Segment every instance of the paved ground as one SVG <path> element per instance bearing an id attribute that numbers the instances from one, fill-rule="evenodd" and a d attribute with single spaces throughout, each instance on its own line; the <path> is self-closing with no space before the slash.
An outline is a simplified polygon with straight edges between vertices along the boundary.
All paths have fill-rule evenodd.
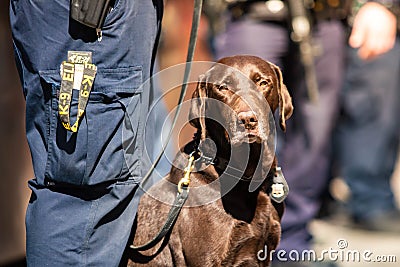
<path id="1" fill-rule="evenodd" d="M 371 266 L 387 266 L 396 267 L 400 266 L 400 233 L 396 235 L 392 234 L 372 232 L 354 229 L 344 226 L 317 220 L 310 226 L 315 235 L 315 245 L 316 255 L 320 255 L 324 250 L 333 251 L 331 256 L 333 260 L 337 258 L 336 262 L 340 267 Z M 387 261 L 386 263 L 378 262 L 379 259 Z M 325 254 L 325 259 L 329 259 L 329 254 Z"/>
<path id="2" fill-rule="evenodd" d="M 396 267 L 400 266 L 400 233 L 387 233 L 366 231 L 355 229 L 348 225 L 346 216 L 342 215 L 331 221 L 317 220 L 312 223 L 311 230 L 314 234 L 315 238 L 315 249 L 318 255 L 325 250 L 335 250 L 338 252 L 333 252 L 333 256 L 344 256 L 335 262 L 341 267 L 371 266 L 376 267 L 381 266 Z M 393 187 L 396 194 L 398 203 L 400 204 L 400 165 L 394 174 Z M 363 259 L 363 254 L 372 260 L 369 262 Z M 360 260 L 354 260 L 354 255 L 360 255 Z M 379 258 L 389 262 L 379 262 L 373 260 L 379 260 Z M 329 259 L 329 256 L 324 257 Z"/>

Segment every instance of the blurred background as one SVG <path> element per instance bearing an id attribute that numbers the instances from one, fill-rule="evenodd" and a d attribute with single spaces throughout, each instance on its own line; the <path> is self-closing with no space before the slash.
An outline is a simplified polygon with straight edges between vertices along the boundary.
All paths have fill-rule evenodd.
<path id="1" fill-rule="evenodd" d="M 25 251 L 25 231 L 24 220 L 25 210 L 29 199 L 30 191 L 27 186 L 27 181 L 33 177 L 30 156 L 25 135 L 24 117 L 25 107 L 23 95 L 14 60 L 8 14 L 9 1 L 0 1 L 0 94 L 0 118 L 1 122 L 0 131 L 0 173 L 2 184 L 0 188 L 0 266 L 14 263 L 21 266 Z"/>
<path id="2" fill-rule="evenodd" d="M 0 266 L 24 266 L 25 242 L 24 216 L 30 193 L 26 182 L 33 177 L 29 151 L 25 137 L 24 116 L 24 100 L 15 65 L 8 16 L 8 9 L 9 1 L 0 1 L 0 81 L 1 85 L 0 108 L 0 172 L 2 183 L 0 194 Z M 339 266 L 400 266 L 400 234 L 373 232 L 352 228 L 348 223 L 348 219 L 342 209 L 348 197 L 349 191 L 345 184 L 340 178 L 336 178 L 330 185 L 332 198 L 328 198 L 328 202 L 322 215 L 311 224 L 311 231 L 315 234 L 314 242 L 315 250 L 320 251 L 331 248 L 337 248 L 338 239 L 346 239 L 349 249 L 358 250 L 369 250 L 378 255 L 395 255 L 398 263 L 374 263 L 368 264 L 361 262 L 338 262 Z M 163 29 L 158 62 L 160 70 L 180 63 L 185 62 L 190 31 L 193 1 L 185 0 L 167 0 L 163 23 Z M 209 25 L 209 21 L 204 15 L 201 23 L 195 57 L 197 61 L 214 61 L 210 40 L 211 31 Z M 393 187 L 400 205 L 400 170 L 399 166 L 394 174 Z M 174 107 L 180 91 L 176 90 L 166 96 L 165 100 L 169 111 Z M 183 144 L 192 137 L 194 131 L 192 127 L 187 127 L 182 130 L 178 143 Z M 191 97 L 193 86 L 190 86 L 186 99 Z"/>

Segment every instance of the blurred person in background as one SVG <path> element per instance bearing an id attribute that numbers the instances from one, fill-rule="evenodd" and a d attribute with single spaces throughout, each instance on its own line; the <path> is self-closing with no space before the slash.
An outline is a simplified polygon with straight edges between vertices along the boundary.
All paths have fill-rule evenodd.
<path id="1" fill-rule="evenodd" d="M 354 1 L 354 16 L 347 54 L 348 59 L 344 85 L 341 98 L 342 112 L 338 126 L 337 145 L 341 175 L 349 187 L 351 196 L 347 203 L 350 214 L 355 226 L 370 230 L 382 230 L 400 233 L 400 214 L 395 205 L 393 191 L 390 184 L 397 157 L 399 141 L 400 111 L 400 45 L 398 33 L 400 0 L 372 1 L 359 1 Z"/>
<path id="2" fill-rule="evenodd" d="M 300 252 L 310 249 L 312 239 L 308 227 L 309 222 L 314 219 L 320 207 L 322 194 L 326 189 L 330 178 L 331 148 L 333 132 L 339 108 L 339 97 L 344 71 L 344 57 L 346 41 L 345 26 L 343 22 L 346 18 L 349 5 L 349 1 L 279 1 L 275 0 L 263 1 L 241 1 L 229 0 L 227 6 L 228 10 L 226 20 L 220 32 L 216 34 L 214 46 L 216 58 L 238 54 L 249 54 L 258 56 L 277 64 L 283 71 L 283 79 L 293 98 L 294 114 L 288 122 L 287 130 L 278 141 L 277 155 L 291 191 L 286 200 L 286 207 L 282 222 L 282 237 L 278 250 L 285 250 L 288 254 L 292 249 Z M 293 262 L 281 262 L 276 259 L 271 266 L 310 266 L 305 263 Z M 331 263 L 319 263 L 319 266 L 326 266 Z"/>

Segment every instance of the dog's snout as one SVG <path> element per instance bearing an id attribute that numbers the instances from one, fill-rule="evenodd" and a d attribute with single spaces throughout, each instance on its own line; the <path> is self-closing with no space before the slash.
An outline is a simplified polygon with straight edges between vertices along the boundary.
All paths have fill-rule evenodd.
<path id="1" fill-rule="evenodd" d="M 243 124 L 246 129 L 254 129 L 258 124 L 258 120 L 256 114 L 252 111 L 246 111 L 238 113 L 238 117 L 239 121 Z"/>

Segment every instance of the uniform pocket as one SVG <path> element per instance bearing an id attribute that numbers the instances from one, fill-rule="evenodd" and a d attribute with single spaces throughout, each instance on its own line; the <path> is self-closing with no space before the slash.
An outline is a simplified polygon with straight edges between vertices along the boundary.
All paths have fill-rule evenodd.
<path id="1" fill-rule="evenodd" d="M 365 89 L 364 87 L 359 90 L 354 90 L 352 89 L 347 91 L 343 100 L 343 106 L 344 114 L 349 122 L 355 125 L 363 125 L 375 119 L 377 115 L 380 108 L 380 99 L 375 93 Z"/>
<path id="2" fill-rule="evenodd" d="M 58 97 L 60 86 L 60 78 L 59 71 L 43 71 L 39 73 L 42 80 L 47 88 L 51 93 L 48 110 L 48 154 L 45 174 L 45 178 L 57 182 L 61 182 L 78 185 L 92 185 L 115 180 L 126 180 L 130 177 L 140 177 L 140 169 L 131 167 L 129 171 L 124 159 L 124 151 L 122 143 L 122 129 L 126 118 L 128 105 L 132 105 L 135 114 L 140 114 L 141 98 L 142 71 L 141 67 L 128 67 L 130 68 L 98 69 L 94 83 L 84 115 L 79 125 L 77 133 L 73 133 L 65 129 L 61 123 L 58 113 Z M 138 130 L 141 117 L 129 118 L 132 138 L 138 139 L 140 134 Z M 78 96 L 78 91 L 74 89 L 70 111 L 71 125 L 76 119 Z M 141 148 L 138 144 L 132 153 L 134 157 L 140 158 Z"/>

